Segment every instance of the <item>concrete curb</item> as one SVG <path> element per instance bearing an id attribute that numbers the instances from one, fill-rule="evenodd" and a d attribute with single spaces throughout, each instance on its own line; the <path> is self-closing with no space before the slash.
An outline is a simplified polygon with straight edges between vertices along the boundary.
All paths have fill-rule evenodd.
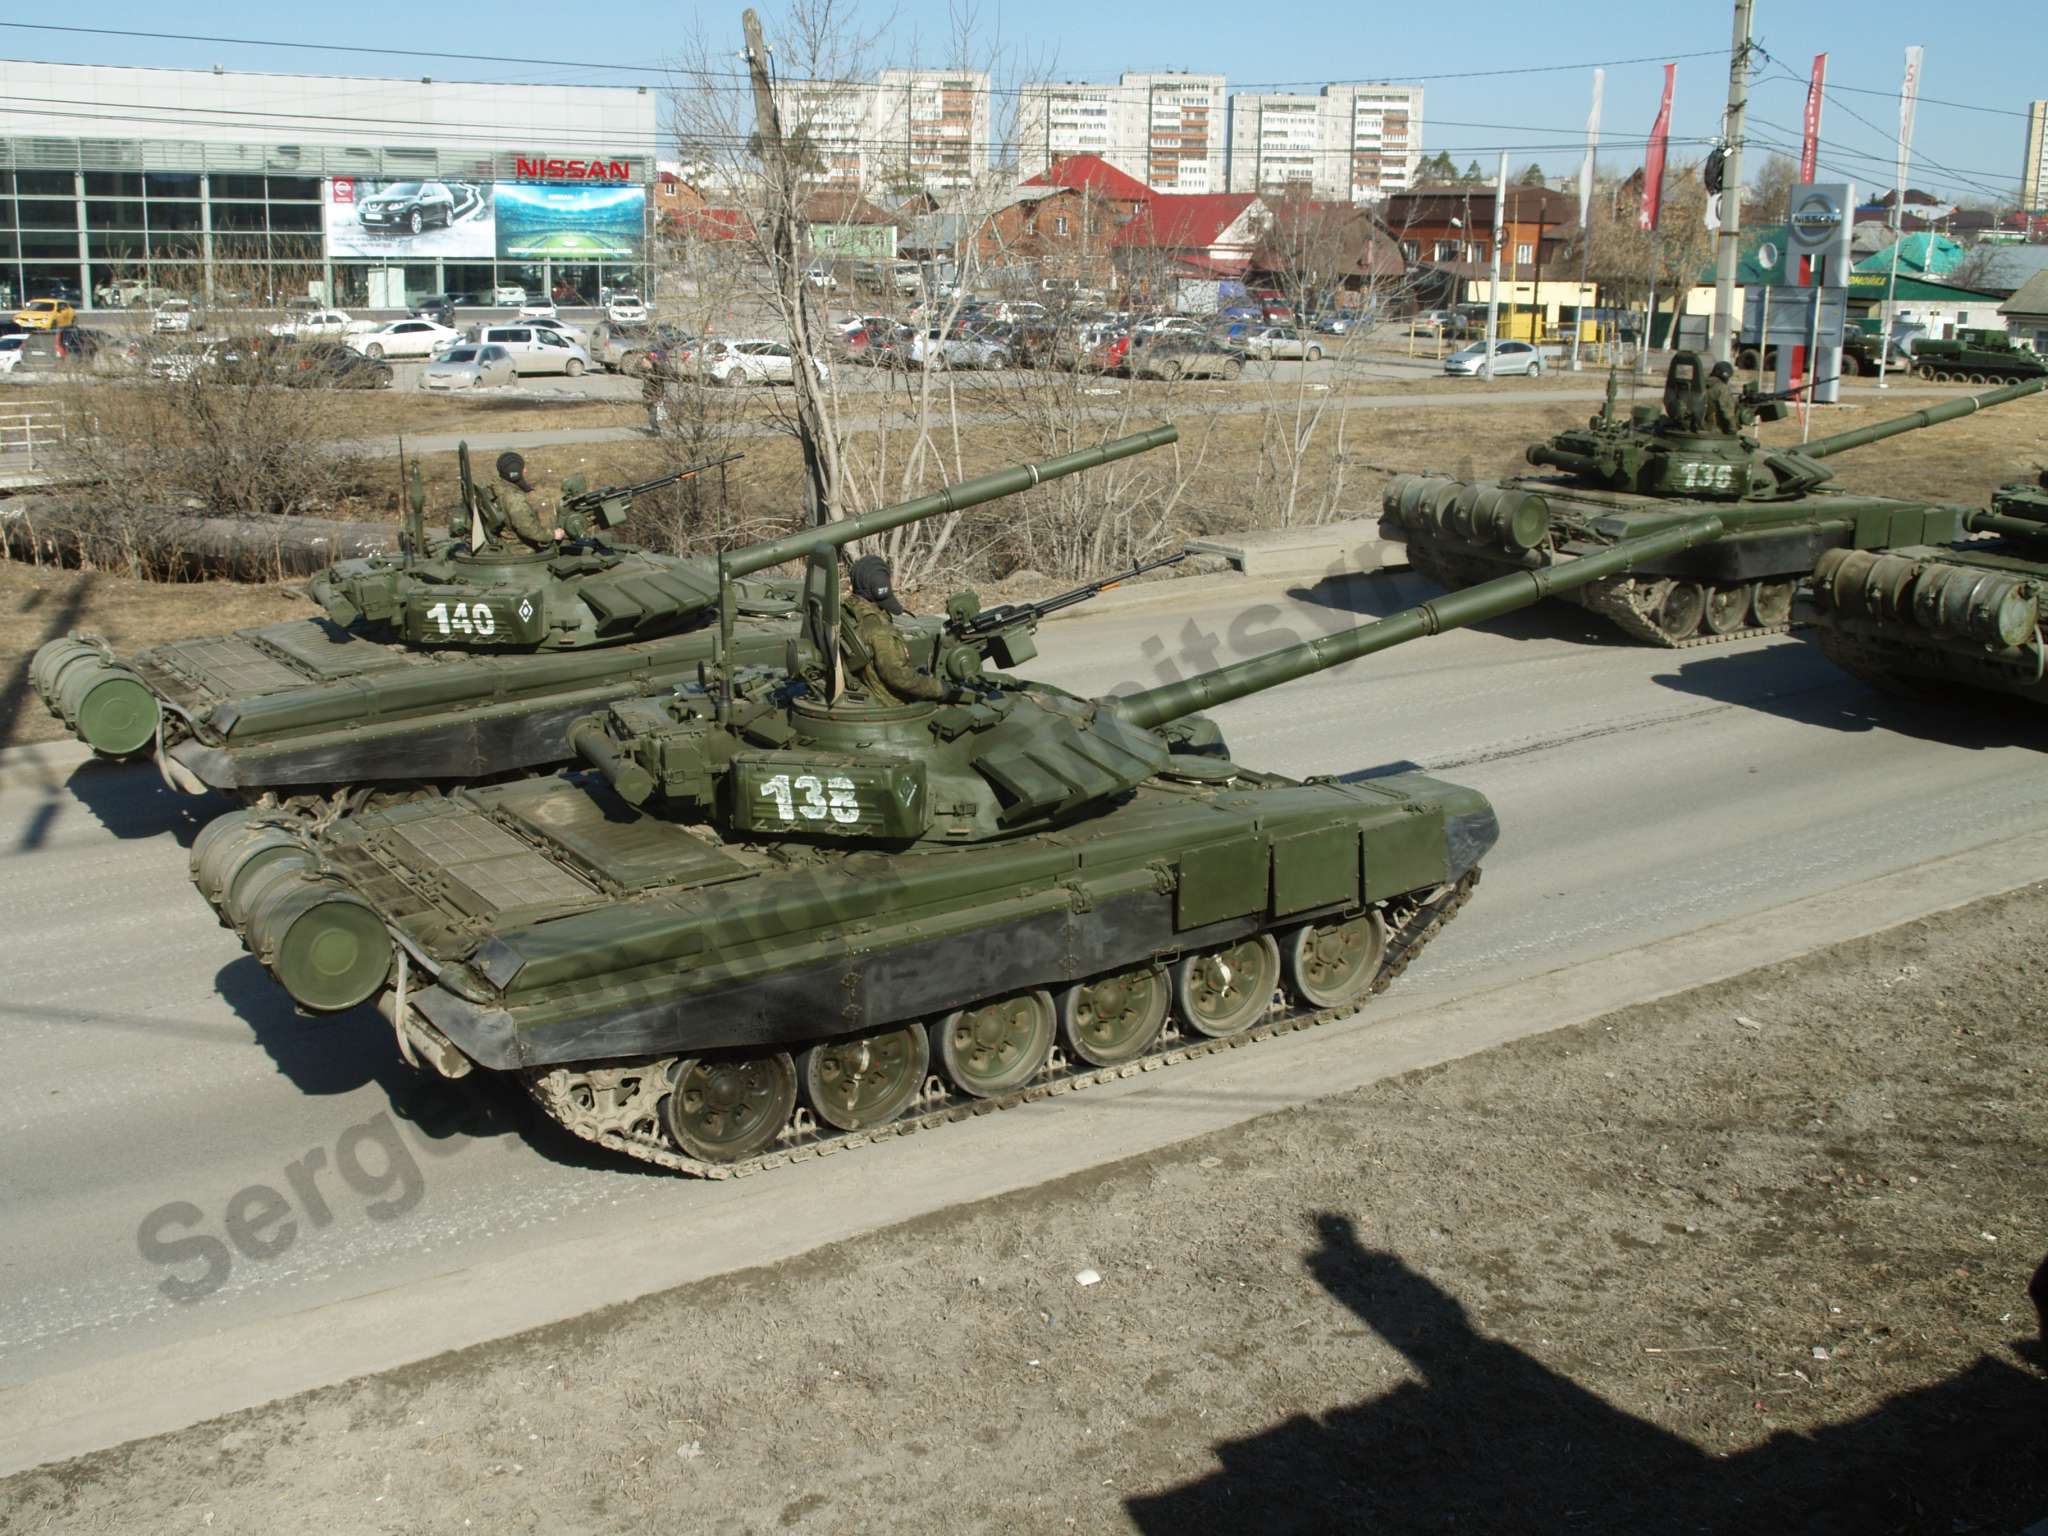
<path id="1" fill-rule="evenodd" d="M 0 1393 L 0 1475 L 55 1461 L 505 1336 L 722 1273 L 778 1262 L 834 1241 L 1167 1146 L 1262 1115 L 1718 981 L 2040 880 L 2048 870 L 2048 831 L 2003 840 L 1785 906 L 1441 1003 L 1394 993 L 1371 1008 L 1372 1021 L 1308 1031 L 1080 1095 L 727 1185 L 676 1183 L 672 1220 L 465 1267 L 428 1280 L 47 1377 Z M 1149 1103 L 1173 1114 L 1130 1114 Z"/>

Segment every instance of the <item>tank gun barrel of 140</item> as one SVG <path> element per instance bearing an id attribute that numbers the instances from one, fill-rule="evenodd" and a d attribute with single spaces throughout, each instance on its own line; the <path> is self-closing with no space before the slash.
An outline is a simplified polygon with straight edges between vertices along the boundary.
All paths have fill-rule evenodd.
<path id="1" fill-rule="evenodd" d="M 1170 424 L 1036 463 L 1021 464 L 965 480 L 933 493 L 857 516 L 732 551 L 724 558 L 727 577 L 747 576 L 793 559 L 804 558 L 819 543 L 837 547 L 926 518 L 960 510 L 1027 490 L 1036 485 L 1178 442 L 1178 429 Z"/>
<path id="2" fill-rule="evenodd" d="M 1636 564 L 1659 560 L 1718 537 L 1724 529 L 1720 518 L 1709 516 L 1685 521 L 1595 554 L 1539 569 L 1516 571 L 1334 636 L 1325 637 L 1112 701 L 1116 715 L 1134 725 L 1150 728 L 1414 640 L 1488 619 L 1631 569 Z"/>
<path id="3" fill-rule="evenodd" d="M 1906 432 L 1928 427 L 2013 401 L 2048 388 L 2048 376 L 2020 382 L 1980 394 L 1944 402 L 1919 411 L 1816 439 L 1798 447 L 1797 452 L 1807 458 L 1820 459 Z"/>

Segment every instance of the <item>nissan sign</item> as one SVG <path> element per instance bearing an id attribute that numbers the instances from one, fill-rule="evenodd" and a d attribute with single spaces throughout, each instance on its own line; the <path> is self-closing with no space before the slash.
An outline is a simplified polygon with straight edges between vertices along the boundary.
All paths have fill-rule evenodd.
<path id="1" fill-rule="evenodd" d="M 519 179 L 529 181 L 574 181 L 623 182 L 632 180 L 630 160 L 620 159 L 547 158 L 519 156 L 515 158 L 515 173 Z"/>
<path id="2" fill-rule="evenodd" d="M 1799 184 L 1792 189 L 1789 200 L 1788 241 L 1792 254 L 1828 258 L 1847 269 L 1851 223 L 1848 211 L 1853 207 L 1853 188 L 1847 184 Z"/>

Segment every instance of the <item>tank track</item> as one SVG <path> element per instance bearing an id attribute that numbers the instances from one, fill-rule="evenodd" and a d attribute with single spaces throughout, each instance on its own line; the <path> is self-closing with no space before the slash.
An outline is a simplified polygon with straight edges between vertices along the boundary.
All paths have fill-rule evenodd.
<path id="1" fill-rule="evenodd" d="M 729 1163 L 713 1163 L 678 1153 L 658 1132 L 658 1108 L 674 1058 L 578 1069 L 562 1068 L 524 1073 L 526 1089 L 550 1118 L 584 1141 L 665 1169 L 713 1180 L 742 1177 L 1073 1092 L 1328 1023 L 1353 1013 L 1364 999 L 1384 992 L 1469 898 L 1480 876 L 1477 867 L 1410 906 L 1390 927 L 1386 956 L 1369 989 L 1354 1001 L 1326 1009 L 1270 1004 L 1266 1020 L 1229 1037 L 1210 1039 L 1183 1035 L 1172 1018 L 1149 1054 L 1106 1068 L 1087 1068 L 1069 1060 L 1057 1046 L 1036 1080 L 1006 1095 L 980 1100 L 956 1091 L 935 1075 L 927 1079 L 918 1106 L 888 1124 L 843 1133 L 818 1123 L 801 1104 L 773 1146 L 751 1158 Z"/>
<path id="2" fill-rule="evenodd" d="M 1772 626 L 1748 625 L 1723 633 L 1700 632 L 1683 638 L 1670 637 L 1650 616 L 1649 585 L 1625 576 L 1593 583 L 1563 597 L 1615 625 L 1633 640 L 1663 649 L 1679 650 L 1722 644 L 1753 637 L 1789 633 L 1793 627 L 1789 622 Z M 1411 568 L 1440 585 L 1456 590 L 1504 574 L 1500 568 L 1410 540 L 1408 547 Z"/>

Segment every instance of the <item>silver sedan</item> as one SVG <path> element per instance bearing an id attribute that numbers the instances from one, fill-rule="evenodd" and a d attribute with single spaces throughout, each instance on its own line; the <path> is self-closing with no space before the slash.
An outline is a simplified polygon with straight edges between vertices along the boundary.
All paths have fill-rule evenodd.
<path id="1" fill-rule="evenodd" d="M 518 374 L 509 352 L 503 346 L 464 344 L 451 348 L 427 365 L 419 382 L 422 389 L 474 389 L 514 384 Z"/>

